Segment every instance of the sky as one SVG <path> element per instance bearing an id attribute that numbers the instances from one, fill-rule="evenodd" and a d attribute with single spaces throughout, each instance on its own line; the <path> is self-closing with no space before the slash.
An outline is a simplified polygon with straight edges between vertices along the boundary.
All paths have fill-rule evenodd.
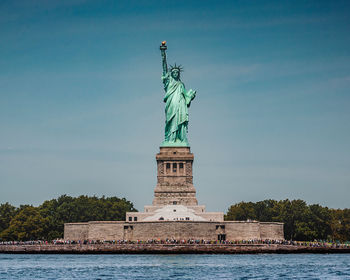
<path id="1" fill-rule="evenodd" d="M 195 157 L 193 172 L 198 201 L 210 211 L 226 211 L 230 205 L 243 201 L 260 201 L 266 199 L 301 199 L 333 208 L 350 208 L 350 1 L 84 1 L 80 0 L 42 1 L 13 1 L 1 0 L 0 8 L 0 203 L 40 205 L 43 201 L 63 195 L 89 195 L 126 197 L 139 210 L 151 204 L 156 183 L 156 165 L 155 156 L 164 137 L 164 93 L 161 81 L 160 41 L 167 40 L 168 63 L 182 64 L 184 68 L 181 78 L 187 89 L 195 89 L 198 93 L 189 110 L 189 141 Z"/>

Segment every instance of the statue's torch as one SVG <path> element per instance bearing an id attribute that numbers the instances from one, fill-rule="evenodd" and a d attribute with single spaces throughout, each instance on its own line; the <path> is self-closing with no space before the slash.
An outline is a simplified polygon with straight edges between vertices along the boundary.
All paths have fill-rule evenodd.
<path id="1" fill-rule="evenodd" d="M 160 50 L 163 51 L 167 50 L 166 41 L 164 41 L 161 43 Z"/>

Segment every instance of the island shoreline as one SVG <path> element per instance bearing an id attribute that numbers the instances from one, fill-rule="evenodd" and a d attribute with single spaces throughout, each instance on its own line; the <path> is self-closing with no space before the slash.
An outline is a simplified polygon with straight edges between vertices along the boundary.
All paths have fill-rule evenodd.
<path id="1" fill-rule="evenodd" d="M 350 253 L 350 247 L 324 247 L 302 246 L 289 245 L 271 244 L 62 244 L 58 245 L 50 244 L 43 244 L 39 245 L 0 245 L 0 254 L 302 254 L 306 253 L 319 254 L 329 254 Z"/>

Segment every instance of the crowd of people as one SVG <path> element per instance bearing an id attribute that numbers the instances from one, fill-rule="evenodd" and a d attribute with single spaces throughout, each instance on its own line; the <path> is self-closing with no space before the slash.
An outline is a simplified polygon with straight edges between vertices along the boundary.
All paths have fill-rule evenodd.
<path id="1" fill-rule="evenodd" d="M 146 241 L 138 240 L 134 241 L 130 240 L 69 240 L 58 239 L 50 241 L 41 240 L 25 241 L 0 241 L 0 245 L 55 245 L 78 244 L 82 245 L 95 244 L 175 244 L 192 245 L 196 244 L 231 245 L 257 245 L 261 244 L 272 245 L 274 244 L 279 245 L 304 246 L 311 247 L 350 248 L 350 242 L 340 243 L 341 242 L 323 241 L 303 241 L 277 240 L 272 240 L 268 239 L 264 240 L 259 239 L 243 240 L 227 241 L 229 240 L 208 240 L 200 239 L 202 240 L 188 239 L 189 240 L 168 239 L 162 240 L 158 239 L 144 240 Z"/>

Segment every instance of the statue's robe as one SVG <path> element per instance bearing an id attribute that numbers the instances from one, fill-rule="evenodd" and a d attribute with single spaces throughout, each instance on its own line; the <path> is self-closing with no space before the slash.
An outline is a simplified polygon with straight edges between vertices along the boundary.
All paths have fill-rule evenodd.
<path id="1" fill-rule="evenodd" d="M 188 108 L 191 102 L 195 96 L 195 92 L 191 89 L 187 91 L 184 84 L 179 80 L 175 80 L 168 71 L 162 78 L 164 86 L 165 92 L 164 102 L 166 103 L 165 108 L 166 119 L 165 132 L 165 142 L 175 142 L 179 140 L 187 143 L 187 139 L 186 135 L 188 122 L 189 119 L 188 114 Z"/>

